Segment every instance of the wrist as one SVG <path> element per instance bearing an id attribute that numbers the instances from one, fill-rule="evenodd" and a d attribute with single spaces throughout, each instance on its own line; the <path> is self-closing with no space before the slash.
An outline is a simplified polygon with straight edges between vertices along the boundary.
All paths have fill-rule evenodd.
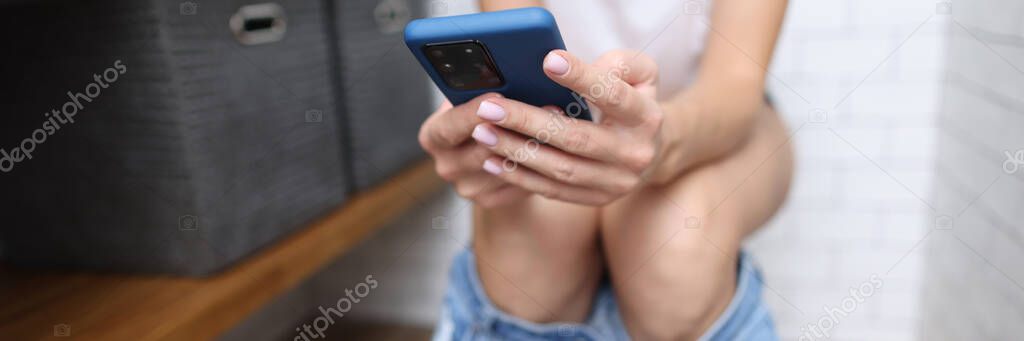
<path id="1" fill-rule="evenodd" d="M 675 101 L 663 101 L 659 103 L 664 116 L 660 134 L 660 146 L 655 164 L 649 174 L 649 179 L 652 184 L 661 185 L 668 183 L 686 170 L 687 151 L 685 137 L 689 135 L 681 130 L 688 125 L 678 122 L 683 118 L 681 105 Z"/>

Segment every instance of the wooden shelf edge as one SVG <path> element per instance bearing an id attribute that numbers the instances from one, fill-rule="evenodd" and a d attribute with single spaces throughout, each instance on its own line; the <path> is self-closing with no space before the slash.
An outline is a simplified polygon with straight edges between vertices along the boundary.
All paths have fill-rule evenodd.
<path id="1" fill-rule="evenodd" d="M 35 284 L 19 290 L 47 290 L 38 286 L 63 286 L 73 278 L 74 288 L 62 288 L 58 295 L 25 295 L 30 298 L 39 297 L 38 306 L 8 321 L 0 321 L 0 335 L 16 336 L 20 339 L 44 339 L 53 337 L 53 325 L 65 323 L 70 325 L 72 338 L 79 339 L 214 339 L 279 295 L 301 283 L 364 239 L 379 227 L 390 222 L 443 187 L 443 182 L 433 171 L 433 163 L 425 160 L 371 190 L 354 196 L 343 206 L 302 230 L 215 276 L 200 279 L 162 276 L 79 274 L 15 275 L 29 277 L 13 279 Z"/>

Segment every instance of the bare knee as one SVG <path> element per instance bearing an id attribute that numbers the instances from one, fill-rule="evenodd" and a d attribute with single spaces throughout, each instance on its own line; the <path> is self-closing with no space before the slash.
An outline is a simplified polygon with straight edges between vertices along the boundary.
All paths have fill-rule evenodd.
<path id="1" fill-rule="evenodd" d="M 620 292 L 629 292 L 622 295 L 623 318 L 631 335 L 636 339 L 667 340 L 677 340 L 696 339 L 707 330 L 728 305 L 735 289 L 736 273 L 735 253 L 714 244 L 696 233 L 690 233 L 684 236 L 680 233 L 661 248 L 634 276 Z"/>

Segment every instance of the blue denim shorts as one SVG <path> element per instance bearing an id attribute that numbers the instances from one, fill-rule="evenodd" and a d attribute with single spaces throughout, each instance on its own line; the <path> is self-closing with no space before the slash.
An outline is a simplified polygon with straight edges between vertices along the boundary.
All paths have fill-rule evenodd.
<path id="1" fill-rule="evenodd" d="M 476 270 L 475 257 L 471 250 L 466 249 L 455 257 L 449 276 L 449 283 L 444 300 L 441 317 L 433 337 L 434 341 L 451 340 L 630 340 L 622 321 L 611 285 L 606 280 L 598 290 L 590 316 L 585 323 L 550 323 L 542 324 L 526 321 L 510 315 L 498 309 L 485 294 Z M 761 299 L 762 279 L 760 272 L 755 267 L 748 255 L 741 253 L 739 258 L 737 287 L 729 305 L 700 340 L 778 340 L 769 311 Z"/>

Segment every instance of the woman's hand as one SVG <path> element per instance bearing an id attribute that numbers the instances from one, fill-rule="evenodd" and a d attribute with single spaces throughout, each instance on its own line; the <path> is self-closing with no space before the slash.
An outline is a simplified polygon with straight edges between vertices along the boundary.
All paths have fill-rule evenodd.
<path id="1" fill-rule="evenodd" d="M 531 194 L 518 187 L 510 185 L 504 181 L 482 170 L 481 166 L 487 158 L 494 155 L 491 151 L 470 139 L 470 135 L 476 125 L 483 121 L 475 114 L 482 100 L 500 98 L 499 94 L 485 94 L 475 99 L 455 107 L 447 101 L 427 119 L 421 127 L 418 138 L 421 145 L 435 160 L 436 171 L 442 178 L 451 183 L 460 195 L 486 208 L 492 208 L 520 201 Z"/>
<path id="2" fill-rule="evenodd" d="M 663 112 L 655 97 L 658 72 L 654 61 L 642 53 L 621 50 L 607 53 L 592 65 L 585 64 L 566 51 L 554 50 L 547 55 L 543 64 L 544 71 L 551 79 L 586 98 L 575 105 L 588 106 L 592 112 L 599 112 L 602 120 L 598 123 L 567 117 L 557 107 L 540 108 L 506 98 L 491 97 L 480 102 L 476 115 L 487 122 L 475 126 L 472 135 L 477 142 L 494 154 L 483 162 L 482 169 L 506 182 L 549 198 L 594 206 L 607 204 L 635 190 L 653 169 L 661 149 Z M 578 115 L 579 108 L 571 105 L 564 110 Z"/>

